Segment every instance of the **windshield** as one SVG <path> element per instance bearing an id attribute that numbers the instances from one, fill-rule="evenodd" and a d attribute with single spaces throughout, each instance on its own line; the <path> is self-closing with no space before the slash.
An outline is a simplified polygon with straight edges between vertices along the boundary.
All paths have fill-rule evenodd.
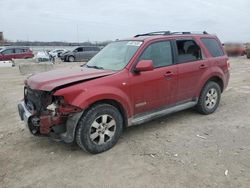
<path id="1" fill-rule="evenodd" d="M 128 63 L 142 43 L 141 41 L 119 41 L 111 43 L 104 48 L 88 62 L 86 66 L 90 68 L 102 69 L 115 70 L 122 70 Z"/>

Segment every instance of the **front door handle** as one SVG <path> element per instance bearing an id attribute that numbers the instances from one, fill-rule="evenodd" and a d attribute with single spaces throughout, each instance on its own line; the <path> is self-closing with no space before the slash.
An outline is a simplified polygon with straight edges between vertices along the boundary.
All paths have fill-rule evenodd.
<path id="1" fill-rule="evenodd" d="M 174 73 L 170 71 L 167 71 L 164 75 L 166 79 L 170 80 L 171 78 L 172 80 L 172 75 L 173 77 Z"/>
<path id="2" fill-rule="evenodd" d="M 201 64 L 199 68 L 202 69 L 208 68 L 207 67 L 207 65 L 203 64 Z"/>

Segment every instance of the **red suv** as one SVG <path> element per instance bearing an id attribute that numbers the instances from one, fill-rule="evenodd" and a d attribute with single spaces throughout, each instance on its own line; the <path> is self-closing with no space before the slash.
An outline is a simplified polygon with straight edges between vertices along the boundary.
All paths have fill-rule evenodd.
<path id="1" fill-rule="evenodd" d="M 25 121 L 31 133 L 35 135 L 49 135 L 54 138 L 62 140 L 68 144 L 75 140 L 80 147 L 92 153 L 99 153 L 110 149 L 118 140 L 124 128 L 133 125 L 140 124 L 161 116 L 189 108 L 194 107 L 202 114 L 211 114 L 217 109 L 222 93 L 228 84 L 229 78 L 229 62 L 221 44 L 217 37 L 206 33 L 198 34 L 183 32 L 173 33 L 167 32 L 156 32 L 137 35 L 131 39 L 121 40 L 109 44 L 88 62 L 85 66 L 73 69 L 59 69 L 44 73 L 39 73 L 26 79 L 24 89 L 24 99 L 17 105 L 21 119 Z"/>
<path id="2" fill-rule="evenodd" d="M 0 49 L 0 61 L 6 61 L 14 59 L 23 59 L 32 58 L 34 57 L 33 53 L 29 48 L 25 47 L 4 47 Z"/>

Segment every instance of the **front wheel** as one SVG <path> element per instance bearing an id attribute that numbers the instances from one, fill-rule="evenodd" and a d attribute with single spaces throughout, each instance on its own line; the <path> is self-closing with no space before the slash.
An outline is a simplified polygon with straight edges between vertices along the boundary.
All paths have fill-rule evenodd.
<path id="1" fill-rule="evenodd" d="M 69 62 L 74 62 L 75 61 L 75 57 L 73 56 L 69 56 L 68 59 Z"/>
<path id="2" fill-rule="evenodd" d="M 203 87 L 203 88 L 199 97 L 198 102 L 196 108 L 201 114 L 203 114 L 207 115 L 213 113 L 217 108 L 219 104 L 221 96 L 221 91 L 220 87 L 216 82 L 210 81 Z"/>
<path id="3" fill-rule="evenodd" d="M 97 104 L 92 107 L 83 115 L 78 124 L 76 132 L 76 141 L 79 146 L 83 149 L 91 153 L 95 154 L 103 152 L 113 147 L 117 142 L 122 132 L 123 128 L 123 119 L 118 109 L 111 105 L 107 104 Z"/>

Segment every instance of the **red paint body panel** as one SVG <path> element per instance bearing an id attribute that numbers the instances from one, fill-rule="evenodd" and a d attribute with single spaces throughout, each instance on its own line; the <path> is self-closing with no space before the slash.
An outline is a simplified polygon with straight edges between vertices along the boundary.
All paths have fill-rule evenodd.
<path id="1" fill-rule="evenodd" d="M 32 90 L 33 89 L 49 91 L 50 91 L 60 86 L 76 82 L 104 76 L 109 75 L 114 73 L 113 71 L 105 70 L 89 69 L 78 67 L 77 68 L 52 70 L 47 72 L 41 73 L 36 74 L 28 78 L 26 82 Z"/>
<path id="2" fill-rule="evenodd" d="M 120 71 L 100 70 L 88 68 L 82 68 L 64 69 L 51 71 L 34 75 L 28 78 L 26 83 L 30 88 L 38 90 L 53 91 L 53 96 L 63 96 L 65 103 L 82 109 L 86 109 L 96 102 L 104 100 L 113 100 L 120 104 L 124 109 L 127 118 L 134 116 L 138 114 L 148 112 L 166 106 L 172 106 L 179 102 L 188 100 L 199 97 L 201 91 L 205 83 L 212 77 L 216 77 L 222 80 L 224 88 L 227 86 L 229 78 L 228 59 L 226 55 L 216 58 L 212 56 L 201 41 L 200 38 L 212 38 L 218 40 L 215 36 L 207 35 L 157 35 L 157 36 L 130 38 L 129 40 L 142 40 L 142 44 L 125 68 Z M 200 47 L 204 56 L 202 60 L 178 64 L 175 61 L 173 65 L 153 69 L 155 70 L 137 73 L 133 72 L 139 57 L 149 44 L 158 41 L 182 39 L 194 39 Z M 43 132 L 48 131 L 50 126 L 46 126 Z M 49 124 L 49 120 L 45 118 L 43 122 Z"/>

